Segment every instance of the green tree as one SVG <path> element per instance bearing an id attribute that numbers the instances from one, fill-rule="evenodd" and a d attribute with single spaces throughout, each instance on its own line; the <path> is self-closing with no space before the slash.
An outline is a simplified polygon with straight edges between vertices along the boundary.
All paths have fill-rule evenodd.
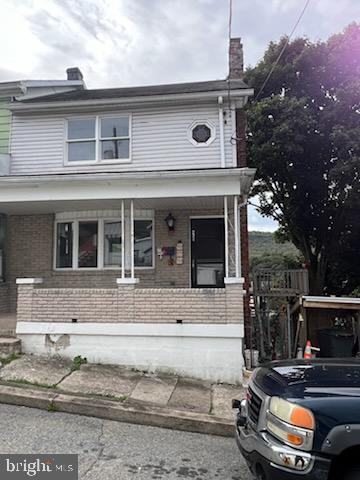
<path id="1" fill-rule="evenodd" d="M 360 242 L 360 24 L 351 24 L 341 33 L 330 37 L 327 41 L 314 43 L 302 38 L 290 42 L 258 100 L 248 106 L 248 143 L 250 164 L 257 168 L 257 178 L 253 192 L 259 196 L 261 214 L 274 218 L 279 222 L 278 238 L 289 239 L 302 252 L 309 269 L 310 293 L 315 294 L 349 294 L 360 285 L 360 263 L 358 259 L 358 248 Z M 270 43 L 264 57 L 255 68 L 250 68 L 246 73 L 246 81 L 258 92 L 286 40 L 282 38 L 278 43 Z"/>

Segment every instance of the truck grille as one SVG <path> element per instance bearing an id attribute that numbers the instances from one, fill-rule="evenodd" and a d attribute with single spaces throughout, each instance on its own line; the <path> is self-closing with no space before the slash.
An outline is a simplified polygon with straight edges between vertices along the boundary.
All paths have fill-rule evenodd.
<path id="1" fill-rule="evenodd" d="M 262 399 L 257 395 L 254 392 L 251 388 L 249 388 L 248 393 L 248 410 L 249 416 L 252 422 L 257 425 L 259 417 L 262 404 Z"/>

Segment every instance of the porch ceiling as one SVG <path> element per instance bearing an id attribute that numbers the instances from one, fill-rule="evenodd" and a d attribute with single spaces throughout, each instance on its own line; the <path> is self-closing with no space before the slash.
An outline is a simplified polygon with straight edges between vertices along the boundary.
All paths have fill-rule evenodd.
<path id="1" fill-rule="evenodd" d="M 117 210 L 121 208 L 121 200 L 105 200 L 67 201 L 53 201 L 31 202 L 0 203 L 0 213 L 12 215 L 22 215 L 41 214 L 58 213 L 66 211 L 105 210 Z M 138 199 L 134 200 L 134 205 L 135 209 L 174 210 L 198 210 L 223 208 L 224 202 L 223 197 L 212 197 L 194 197 L 150 199 Z"/>

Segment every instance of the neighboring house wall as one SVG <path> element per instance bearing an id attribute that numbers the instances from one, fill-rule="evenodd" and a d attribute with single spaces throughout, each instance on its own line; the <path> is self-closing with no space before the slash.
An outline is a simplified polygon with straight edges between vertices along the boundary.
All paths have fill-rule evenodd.
<path id="1" fill-rule="evenodd" d="M 6 99 L 0 98 L 0 154 L 7 154 L 9 151 L 9 140 L 10 132 L 11 118 L 11 114 L 8 109 L 4 108 L 6 103 Z"/>
<path id="2" fill-rule="evenodd" d="M 113 288 L 117 277 L 121 276 L 120 270 L 66 271 L 54 271 L 53 267 L 54 233 L 54 215 L 17 215 L 8 217 L 8 233 L 7 280 L 10 290 L 10 301 L 11 311 L 16 311 L 16 278 L 29 277 L 39 277 L 44 279 L 44 287 L 59 288 Z M 154 217 L 154 228 L 155 268 L 145 269 L 135 269 L 135 276 L 140 279 L 139 287 L 186 288 L 190 287 L 190 216 L 223 216 L 222 209 L 210 209 L 206 210 L 170 210 L 176 219 L 176 231 L 170 234 L 164 220 L 169 212 L 168 210 L 155 210 Z M 155 250 L 161 247 L 175 247 L 179 239 L 184 245 L 184 260 L 182 265 L 168 265 L 168 256 L 160 259 Z M 234 234 L 230 231 L 229 241 L 230 249 L 234 248 Z M 233 265 L 229 264 L 232 272 Z"/>
<path id="3" fill-rule="evenodd" d="M 65 131 L 66 121 L 64 115 L 13 115 L 11 153 L 11 174 L 18 175 L 61 173 L 112 171 L 144 171 L 195 168 L 219 168 L 221 155 L 220 146 L 218 105 L 215 103 L 210 105 L 183 105 L 179 106 L 136 108 L 124 111 L 118 110 L 111 112 L 99 112 L 83 114 L 70 114 L 67 118 L 96 115 L 131 114 L 131 162 L 127 163 L 88 165 L 64 166 L 65 152 Z M 188 129 L 194 121 L 208 121 L 216 128 L 216 138 L 209 146 L 195 146 L 188 139 Z M 235 128 L 232 124 L 232 116 L 230 111 L 225 109 L 224 127 L 226 167 L 236 167 L 236 156 L 235 147 L 231 141 Z"/>

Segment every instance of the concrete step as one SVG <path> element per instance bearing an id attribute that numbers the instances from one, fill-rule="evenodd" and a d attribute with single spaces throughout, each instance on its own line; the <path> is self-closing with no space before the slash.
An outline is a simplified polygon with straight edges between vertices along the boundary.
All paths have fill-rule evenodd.
<path id="1" fill-rule="evenodd" d="M 0 359 L 3 359 L 8 357 L 13 354 L 20 354 L 21 352 L 21 340 L 17 338 L 5 337 L 0 337 Z"/>

